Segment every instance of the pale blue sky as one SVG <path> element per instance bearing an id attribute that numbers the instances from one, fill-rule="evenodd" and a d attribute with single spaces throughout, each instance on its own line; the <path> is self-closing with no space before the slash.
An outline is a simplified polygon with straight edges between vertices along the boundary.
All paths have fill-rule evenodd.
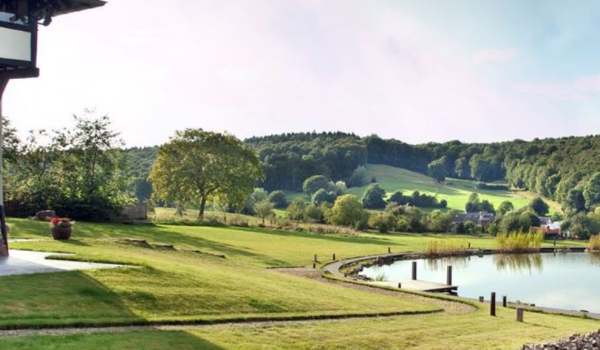
<path id="1" fill-rule="evenodd" d="M 600 133 L 600 0 L 553 1 L 543 0 L 249 0 L 245 1 L 221 0 L 111 0 L 104 8 L 57 18 L 49 27 L 41 29 L 39 60 L 41 78 L 12 82 L 5 96 L 5 112 L 22 132 L 32 128 L 54 128 L 69 125 L 71 115 L 91 106 L 109 114 L 129 146 L 162 144 L 178 129 L 193 127 L 229 132 L 241 138 L 284 132 L 311 131 L 345 131 L 363 135 L 374 133 L 412 143 L 454 140 L 484 142 Z"/>

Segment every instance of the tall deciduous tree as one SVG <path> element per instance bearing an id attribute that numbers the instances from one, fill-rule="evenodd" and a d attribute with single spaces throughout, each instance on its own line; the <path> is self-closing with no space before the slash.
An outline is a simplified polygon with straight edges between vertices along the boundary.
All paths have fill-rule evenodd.
<path id="1" fill-rule="evenodd" d="M 438 182 L 442 182 L 445 180 L 446 176 L 446 172 L 443 159 L 438 159 L 438 160 L 431 162 L 428 166 L 428 175 L 433 178 Z"/>
<path id="2" fill-rule="evenodd" d="M 600 172 L 596 172 L 585 185 L 583 190 L 583 194 L 586 202 L 586 207 L 591 210 L 600 204 Z"/>
<path id="3" fill-rule="evenodd" d="M 347 194 L 349 195 L 344 195 L 337 198 L 333 207 L 327 218 L 331 223 L 336 225 L 360 227 L 361 225 L 366 224 L 369 214 L 363 207 L 361 203 L 356 196 Z"/>
<path id="4" fill-rule="evenodd" d="M 160 199 L 171 201 L 177 200 L 194 204 L 199 207 L 199 220 L 203 219 L 207 200 L 215 196 L 226 197 L 230 204 L 242 205 L 247 195 L 253 191 L 253 185 L 256 180 L 262 179 L 263 175 L 256 154 L 244 146 L 241 141 L 231 135 L 203 131 L 202 129 L 187 129 L 178 132 L 171 138 L 169 142 L 160 147 L 157 160 L 153 166 L 149 177 L 153 184 L 156 196 Z"/>
<path id="5" fill-rule="evenodd" d="M 541 216 L 545 216 L 549 213 L 549 208 L 548 204 L 544 202 L 542 198 L 538 196 L 533 199 L 529 205 L 529 206 L 537 215 Z"/>
<path id="6" fill-rule="evenodd" d="M 384 189 L 380 187 L 380 185 L 375 183 L 370 185 L 367 189 L 362 199 L 363 207 L 371 209 L 381 209 L 385 208 L 386 204 L 384 197 L 386 193 Z"/>
<path id="7" fill-rule="evenodd" d="M 332 185 L 331 187 L 330 181 L 326 176 L 320 175 L 316 175 L 308 178 L 304 181 L 303 186 L 303 192 L 311 196 L 319 190 L 322 189 L 329 191 L 333 190 Z"/>

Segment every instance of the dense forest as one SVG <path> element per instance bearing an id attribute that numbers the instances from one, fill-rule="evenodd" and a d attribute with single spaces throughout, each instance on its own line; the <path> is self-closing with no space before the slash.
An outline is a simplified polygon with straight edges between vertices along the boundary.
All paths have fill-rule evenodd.
<path id="1" fill-rule="evenodd" d="M 338 132 L 332 133 L 314 133 L 292 133 L 246 139 L 245 144 L 254 149 L 258 155 L 266 176 L 265 181 L 257 185 L 270 191 L 281 189 L 301 192 L 304 179 L 314 175 L 324 175 L 333 181 L 346 181 L 349 186 L 360 185 L 353 183 L 353 173 L 367 163 L 388 165 L 407 169 L 430 175 L 441 181 L 446 177 L 473 179 L 483 182 L 507 181 L 511 187 L 529 190 L 557 201 L 568 211 L 575 212 L 595 207 L 600 201 L 600 176 L 594 176 L 600 169 L 600 136 L 573 137 L 527 141 L 517 140 L 507 142 L 483 144 L 468 144 L 457 141 L 411 145 L 394 139 L 386 140 L 374 135 L 362 138 L 352 134 Z M 131 185 L 140 199 L 147 198 L 151 190 L 146 178 L 156 153 L 156 148 L 133 148 L 125 151 L 130 162 L 130 176 L 135 179 Z"/>

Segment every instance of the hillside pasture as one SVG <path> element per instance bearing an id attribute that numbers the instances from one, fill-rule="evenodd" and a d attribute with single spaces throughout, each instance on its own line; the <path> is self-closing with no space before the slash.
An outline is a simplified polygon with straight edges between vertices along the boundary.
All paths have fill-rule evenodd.
<path id="1" fill-rule="evenodd" d="M 366 166 L 368 178 L 375 177 L 379 185 L 386 190 L 388 196 L 397 190 L 402 191 L 405 195 L 409 195 L 416 191 L 429 195 L 437 196 L 438 200 L 445 199 L 448 203 L 448 208 L 464 211 L 465 205 L 471 193 L 475 192 L 479 194 L 481 200 L 489 200 L 496 208 L 504 201 L 508 200 L 517 208 L 527 206 L 535 194 L 524 191 L 484 190 L 476 189 L 476 181 L 449 178 L 443 183 L 438 183 L 431 178 L 422 174 L 399 168 L 383 165 L 378 165 L 370 164 Z M 361 198 L 369 185 L 349 189 L 348 193 L 353 194 Z M 552 212 L 561 210 L 558 203 L 545 199 L 550 206 Z"/>

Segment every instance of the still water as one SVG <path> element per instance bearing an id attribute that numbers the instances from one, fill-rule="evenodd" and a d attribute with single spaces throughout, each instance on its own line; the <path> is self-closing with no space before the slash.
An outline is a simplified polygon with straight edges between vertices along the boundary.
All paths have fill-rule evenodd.
<path id="1" fill-rule="evenodd" d="M 591 312 L 600 313 L 600 255 L 584 253 L 553 253 L 548 254 L 523 254 L 474 256 L 465 258 L 449 258 L 417 261 L 418 280 L 446 284 L 446 271 L 448 264 L 453 266 L 453 285 L 459 286 L 458 291 L 459 296 L 476 299 L 483 295 L 487 301 L 491 292 L 496 292 L 498 301 L 505 294 L 511 302 L 519 301 L 549 307 L 572 310 L 586 310 Z M 411 260 L 395 262 L 391 265 L 366 267 L 361 274 L 374 279 L 378 276 L 384 276 L 386 281 L 407 280 L 411 278 Z"/>

